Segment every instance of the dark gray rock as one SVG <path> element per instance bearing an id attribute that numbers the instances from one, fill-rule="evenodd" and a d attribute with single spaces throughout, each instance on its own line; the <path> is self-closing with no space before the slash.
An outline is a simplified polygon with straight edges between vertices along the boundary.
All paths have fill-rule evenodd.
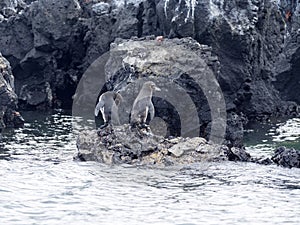
<path id="1" fill-rule="evenodd" d="M 112 40 L 116 39 L 114 38 L 119 38 L 128 39 L 134 36 L 139 36 L 139 22 L 138 18 L 139 8 L 137 7 L 133 4 L 128 4 L 125 8 L 124 10 L 118 9 L 112 11 L 113 18 L 114 18 L 113 22 L 114 22 L 112 29 Z"/>
<path id="2" fill-rule="evenodd" d="M 152 80 L 163 90 L 154 94 L 153 100 L 156 112 L 156 116 L 164 120 L 167 125 L 167 136 L 176 136 L 193 137 L 201 135 L 207 137 L 213 133 L 217 133 L 223 129 L 225 134 L 226 116 L 221 117 L 220 113 L 226 114 L 226 106 L 217 82 L 216 77 L 218 73 L 219 66 L 217 57 L 213 56 L 209 47 L 204 45 L 201 45 L 191 38 L 175 39 L 166 39 L 160 44 L 153 38 L 134 38 L 130 40 L 118 40 L 112 45 L 111 56 L 106 66 L 107 80 L 106 87 L 101 91 L 112 90 L 118 91 L 124 98 L 124 103 L 119 106 L 121 123 L 128 123 L 129 114 L 134 101 L 143 83 L 143 80 Z M 208 125 L 212 120 L 211 116 L 214 116 L 214 126 Z M 220 119 L 220 123 L 217 129 L 216 120 Z M 128 70 L 123 68 L 124 65 L 131 69 Z M 210 137 L 213 138 L 219 138 L 223 140 L 224 137 Z M 214 128 L 217 132 L 210 132 Z M 116 65 L 117 59 L 121 61 Z M 218 115 L 212 115 L 215 111 Z"/>
<path id="3" fill-rule="evenodd" d="M 205 48 L 200 51 L 190 46 L 190 50 L 203 55 L 205 62 L 215 74 L 224 94 L 228 115 L 235 115 L 228 118 L 227 138 L 229 146 L 241 146 L 242 126 L 246 121 L 267 119 L 272 116 L 295 115 L 299 114 L 298 108 L 299 98 L 298 90 L 299 26 L 299 7 L 296 1 L 280 0 L 278 6 L 275 0 L 257 1 L 258 0 L 216 1 L 141 0 L 137 1 L 69 0 L 64 1 L 44 0 L 36 1 L 26 0 L 27 6 L 21 5 L 23 1 L 3 0 L 1 6 L 14 9 L 17 13 L 10 13 L 0 18 L 0 51 L 10 61 L 16 80 L 16 92 L 19 97 L 22 90 L 21 108 L 26 109 L 50 107 L 71 108 L 73 95 L 81 76 L 92 62 L 110 49 L 110 45 L 118 38 L 144 37 L 148 35 L 161 35 L 172 38 L 192 37 Z M 205 103 L 205 96 L 201 93 L 196 93 L 194 87 L 185 76 L 177 77 L 178 83 L 184 84 L 201 112 L 200 118 L 201 122 L 200 132 L 202 136 L 209 136 L 211 118 L 209 105 Z M 166 117 L 172 107 L 159 99 L 154 99 L 160 107 L 161 117 Z M 49 96 L 32 102 L 27 96 L 35 89 Z M 179 116 L 174 115 L 173 127 Z M 113 78 L 120 80 L 125 72 L 119 72 L 120 78 Z M 286 18 L 287 11 L 291 11 L 291 17 Z M 124 66 L 130 76 L 129 68 Z M 171 135 L 180 135 L 177 131 Z M 46 90 L 48 86 L 51 92 Z"/>
<path id="4" fill-rule="evenodd" d="M 300 66 L 300 44 L 299 40 L 300 16 L 300 6 L 298 1 L 292 0 L 281 0 L 279 5 L 280 9 L 285 21 L 286 29 L 284 48 L 280 56 L 276 66 L 277 74 L 276 79 L 274 83 L 276 87 L 279 91 L 281 96 L 284 100 L 290 101 L 294 101 L 298 104 L 300 104 L 300 96 L 299 92 L 300 88 Z M 290 17 L 286 18 L 286 14 L 290 12 Z"/>
<path id="5" fill-rule="evenodd" d="M 13 56 L 8 58 L 12 63 L 14 59 L 13 68 L 33 49 L 32 43 L 36 50 L 51 53 L 56 62 L 52 64 L 52 69 L 56 71 L 56 64 L 65 63 L 63 59 L 71 55 L 71 60 L 77 61 L 71 48 L 79 43 L 73 43 L 77 37 L 82 41 L 79 55 L 86 58 L 79 63 L 85 68 L 98 57 L 109 49 L 109 44 L 116 38 L 129 38 L 133 36 L 156 35 L 161 34 L 172 37 L 194 37 L 197 41 L 213 46 L 212 50 L 219 58 L 221 65 L 218 79 L 226 95 L 227 104 L 236 110 L 245 112 L 253 118 L 259 115 L 269 114 L 276 111 L 277 105 L 273 104 L 278 101 L 278 95 L 269 83 L 271 78 L 273 62 L 281 48 L 284 30 L 284 23 L 282 17 L 278 12 L 276 5 L 268 1 L 261 3 L 256 1 L 244 2 L 245 1 L 230 2 L 220 1 L 219 3 L 212 1 L 203 1 L 193 5 L 194 1 L 180 2 L 173 0 L 167 1 L 163 0 L 157 1 L 152 0 L 142 1 L 78 1 L 72 0 L 61 2 L 43 0 L 32 4 L 23 16 L 18 16 L 21 21 L 28 25 L 22 29 L 29 34 L 20 47 L 13 44 L 7 48 L 15 49 L 16 53 L 2 51 L 5 56 Z M 16 69 L 17 83 L 19 74 L 29 75 L 22 70 Z M 43 68 L 38 68 L 40 74 L 49 73 Z M 54 93 L 55 85 L 48 80 L 43 80 L 49 82 Z M 82 14 L 85 6 L 89 11 L 86 15 Z M 16 26 L 18 22 L 13 22 L 8 27 Z M 11 33 L 6 39 L 14 39 Z M 266 102 L 260 107 L 258 102 Z M 46 56 L 45 60 L 47 65 L 48 58 Z M 55 58 L 58 54 L 62 58 Z M 60 53 L 54 54 L 59 49 Z M 266 81 L 261 81 L 263 76 Z M 54 78 L 54 74 L 49 75 Z"/>
<path id="6" fill-rule="evenodd" d="M 225 142 L 227 146 L 232 147 L 236 146 L 241 148 L 243 146 L 244 126 L 248 122 L 246 118 L 242 115 L 237 115 L 236 113 L 232 112 L 231 112 L 227 114 L 227 118 L 226 137 L 226 142 Z"/>
<path id="7" fill-rule="evenodd" d="M 16 78 L 16 92 L 18 96 L 22 95 L 20 100 L 22 109 L 40 109 L 40 107 L 33 107 L 32 102 L 25 100 L 24 96 L 33 94 L 30 90 L 36 89 L 40 91 L 50 93 L 45 86 L 50 86 L 53 97 L 42 97 L 33 105 L 45 105 L 41 108 L 59 107 L 66 108 L 70 108 L 72 103 L 72 98 L 79 78 L 82 74 L 82 59 L 84 58 L 86 50 L 83 40 L 85 35 L 84 30 L 87 27 L 85 21 L 79 21 L 82 10 L 77 0 L 58 1 L 47 0 L 35 1 L 21 13 L 12 17 L 8 20 L 3 21 L 0 25 L 0 29 L 2 34 L 0 38 L 0 49 L 11 63 L 14 74 Z M 43 103 L 36 103 L 43 99 Z M 24 94 L 24 90 L 29 92 Z"/>
<path id="8" fill-rule="evenodd" d="M 24 121 L 21 115 L 16 111 L 17 107 L 17 97 L 14 91 L 14 78 L 12 74 L 11 68 L 9 62 L 0 54 L 0 130 L 1 130 L 5 127 L 19 127 L 23 126 L 24 122 Z"/>
<path id="9" fill-rule="evenodd" d="M 0 24 L 0 50 L 2 53 L 10 62 L 13 70 L 19 65 L 20 61 L 33 47 L 33 37 L 32 32 L 30 28 L 29 22 L 29 18 L 23 14 L 18 17 L 13 17 L 8 20 L 4 21 Z M 18 79 L 18 74 L 15 78 Z"/>
<path id="10" fill-rule="evenodd" d="M 249 162 L 251 161 L 251 157 L 249 153 L 246 152 L 244 148 L 238 148 L 234 147 L 232 148 L 227 150 L 226 153 L 227 156 L 229 161 L 236 161 Z"/>
<path id="11" fill-rule="evenodd" d="M 293 167 L 300 168 L 300 151 L 298 150 L 292 149 L 294 148 L 290 149 L 287 148 L 282 146 L 282 147 L 277 148 L 274 152 L 274 154 L 271 159 L 278 165 L 285 167 L 291 168 Z"/>
<path id="12" fill-rule="evenodd" d="M 51 106 L 52 102 L 53 95 L 52 97 L 52 92 L 50 88 L 50 84 L 47 82 L 38 84 L 30 85 L 26 85 L 22 86 L 21 90 L 19 95 L 20 105 L 25 104 L 33 109 L 46 109 Z"/>
<path id="13" fill-rule="evenodd" d="M 256 120 L 257 118 L 264 119 L 272 115 L 276 115 L 281 109 L 282 102 L 279 93 L 275 89 L 272 83 L 277 72 L 274 68 L 277 62 L 276 60 L 284 47 L 285 27 L 285 22 L 283 17 L 274 1 L 203 1 L 199 2 L 193 7 L 191 0 L 187 5 L 184 0 L 179 2 L 174 0 L 167 1 L 161 0 L 157 5 L 157 9 L 159 20 L 159 24 L 162 24 L 163 33 L 172 37 L 194 37 L 198 42 L 212 46 L 212 52 L 218 56 L 221 66 L 220 72 L 218 80 L 226 97 L 227 104 L 233 110 L 244 113 L 247 118 Z"/>
<path id="14" fill-rule="evenodd" d="M 80 132 L 77 141 L 77 145 L 78 151 L 75 156 L 75 159 L 86 161 L 95 161 L 107 164 L 120 164 L 124 163 L 134 165 L 153 165 L 158 166 L 183 165 L 206 161 L 222 161 L 227 159 L 225 153 L 227 150 L 227 146 L 220 146 L 206 143 L 206 141 L 198 137 L 192 138 L 182 138 L 166 139 L 160 136 L 153 135 L 152 133 L 144 130 L 135 130 L 130 128 L 130 125 L 126 124 L 125 125 L 112 127 L 110 126 L 98 131 L 94 130 Z"/>
<path id="15" fill-rule="evenodd" d="M 274 164 L 274 160 L 273 162 L 270 158 L 261 157 L 263 158 L 253 158 L 252 157 L 251 162 L 257 163 L 263 165 L 270 165 Z"/>
<path id="16" fill-rule="evenodd" d="M 68 41 L 73 33 L 73 27 L 76 23 L 81 13 L 81 8 L 78 1 L 76 0 L 57 1 L 53 0 L 41 0 L 32 4 L 30 8 L 30 14 L 32 22 L 32 27 L 34 38 L 36 34 L 43 35 L 44 40 L 42 42 L 48 42 L 49 47 L 55 48 L 64 49 L 68 47 Z M 42 46 L 41 39 L 40 35 L 35 41 L 34 39 L 35 47 L 37 48 L 48 44 L 44 43 Z"/>
<path id="17" fill-rule="evenodd" d="M 0 14 L 1 12 L 3 16 L 4 14 L 4 17 L 8 18 L 15 15 L 18 12 L 26 7 L 26 3 L 22 0 L 2 0 L 0 3 Z"/>
<path id="18" fill-rule="evenodd" d="M 88 29 L 84 37 L 84 43 L 87 47 L 85 59 L 84 60 L 87 65 L 85 66 L 87 67 L 97 59 L 101 55 L 109 50 L 109 46 L 111 42 L 111 28 L 114 22 L 110 14 L 103 14 L 99 16 L 95 16 L 91 18 L 86 20 L 87 25 Z"/>

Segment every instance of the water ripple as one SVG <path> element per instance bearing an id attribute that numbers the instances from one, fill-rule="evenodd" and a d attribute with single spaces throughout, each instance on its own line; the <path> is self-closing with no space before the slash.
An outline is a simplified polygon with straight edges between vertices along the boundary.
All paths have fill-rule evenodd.
<path id="1" fill-rule="evenodd" d="M 58 224 L 163 224 L 206 224 L 210 225 L 217 224 L 299 224 L 300 198 L 300 169 L 287 169 L 275 166 L 266 166 L 249 163 L 236 163 L 232 162 L 195 164 L 184 167 L 171 167 L 167 169 L 157 169 L 141 167 L 121 166 L 108 166 L 93 162 L 78 162 L 71 160 L 75 150 L 75 138 L 71 131 L 71 116 L 59 114 L 50 115 L 34 115 L 23 129 L 12 131 L 8 130 L 2 135 L 6 150 L 5 153 L 10 154 L 9 160 L 0 160 L 0 224 L 7 224 L 11 225 L 20 224 L 24 225 L 43 224 L 47 225 Z"/>

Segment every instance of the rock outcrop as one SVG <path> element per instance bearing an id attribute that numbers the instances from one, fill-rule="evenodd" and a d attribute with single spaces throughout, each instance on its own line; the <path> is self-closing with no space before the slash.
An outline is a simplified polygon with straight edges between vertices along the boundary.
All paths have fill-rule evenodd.
<path id="1" fill-rule="evenodd" d="M 280 9 L 283 15 L 285 15 L 286 27 L 286 32 L 284 44 L 284 47 L 280 55 L 276 68 L 277 75 L 276 76 L 276 80 L 274 80 L 274 84 L 279 91 L 281 96 L 284 100 L 297 102 L 295 103 L 300 104 L 300 66 L 300 43 L 299 39 L 300 17 L 300 2 L 293 0 L 287 1 L 281 1 Z M 297 106 L 291 107 L 294 111 L 298 111 Z"/>
<path id="2" fill-rule="evenodd" d="M 0 4 L 0 21 L 2 21 L 6 19 L 4 18 L 8 18 L 17 14 L 17 13 L 25 8 L 26 8 L 27 4 L 31 2 L 30 1 L 16 0 L 2 0 Z"/>
<path id="3" fill-rule="evenodd" d="M 24 121 L 20 114 L 16 111 L 17 107 L 17 96 L 14 91 L 14 78 L 12 74 L 11 68 L 9 62 L 0 54 L 0 130 L 1 130 L 5 127 L 18 127 L 23 126 Z"/>
<path id="4" fill-rule="evenodd" d="M 291 168 L 293 167 L 300 168 L 300 151 L 298 150 L 293 149 L 289 149 L 285 147 L 278 147 L 274 152 L 274 154 L 271 159 L 278 165 L 285 167 Z"/>
<path id="5" fill-rule="evenodd" d="M 144 129 L 133 128 L 128 124 L 118 126 L 109 126 L 103 129 L 95 130 L 84 130 L 79 133 L 77 140 L 77 152 L 73 159 L 84 161 L 95 161 L 111 165 L 118 164 L 141 165 L 160 167 L 179 165 L 184 165 L 212 161 L 235 161 L 256 163 L 264 165 L 269 165 L 273 164 L 289 168 L 300 168 L 300 151 L 284 147 L 280 147 L 275 150 L 272 157 L 252 157 L 244 148 L 230 147 L 223 145 L 218 145 L 207 142 L 204 138 L 197 137 L 191 138 L 185 138 L 181 137 L 173 138 L 165 138 Z"/>
<path id="6" fill-rule="evenodd" d="M 119 109 L 120 121 L 124 123 L 128 122 L 129 114 L 136 96 L 140 89 L 144 81 L 150 79 L 160 87 L 161 91 L 154 93 L 153 101 L 155 108 L 155 116 L 161 118 L 167 126 L 166 136 L 176 136 L 193 137 L 198 136 L 209 137 L 212 129 L 217 130 L 214 135 L 224 139 L 226 123 L 226 108 L 225 101 L 217 80 L 219 65 L 218 58 L 212 55 L 211 50 L 208 46 L 198 44 L 196 41 L 190 38 L 174 39 L 166 39 L 162 42 L 158 42 L 153 36 L 146 39 L 143 38 L 131 40 L 119 40 L 112 45 L 111 56 L 106 66 L 107 78 L 107 82 L 102 91 L 107 90 L 111 88 L 118 91 L 124 98 L 123 104 L 120 104 Z M 115 55 L 122 59 L 119 65 L 130 67 L 130 74 L 122 68 L 118 69 L 115 64 Z M 115 79 L 120 76 L 124 79 Z M 218 121 L 219 128 L 215 125 Z"/>
<path id="7" fill-rule="evenodd" d="M 77 0 L 58 1 L 50 0 L 42 0 L 34 2 L 21 13 L 11 17 L 0 24 L 1 35 L 0 38 L 0 49 L 5 57 L 10 61 L 16 80 L 16 93 L 19 97 L 20 108 L 25 109 L 45 109 L 53 107 L 64 108 L 70 108 L 72 103 L 72 99 L 78 80 L 82 73 L 80 66 L 86 50 L 84 46 L 85 24 L 78 22 L 82 10 Z M 32 98 L 24 97 L 25 96 L 32 96 Z"/>
<path id="8" fill-rule="evenodd" d="M 197 137 L 191 138 L 183 138 L 181 137 L 169 139 L 155 135 L 151 132 L 146 131 L 145 129 L 141 130 L 133 129 L 127 124 L 121 126 L 107 127 L 101 130 L 87 130 L 80 132 L 77 141 L 77 145 L 78 151 L 75 156 L 75 159 L 86 161 L 95 161 L 111 165 L 116 164 L 144 165 L 161 167 L 177 165 L 185 165 L 193 163 L 197 163 L 207 161 L 222 161 L 226 160 L 239 161 L 249 161 L 251 156 L 242 149 L 235 149 L 229 150 L 227 146 L 207 143 L 205 139 Z"/>
<path id="9" fill-rule="evenodd" d="M 210 62 L 205 62 L 211 69 L 216 77 L 224 96 L 228 118 L 226 139 L 229 146 L 242 146 L 243 125 L 252 120 L 262 120 L 273 116 L 298 115 L 298 64 L 298 38 L 299 2 L 292 0 L 238 1 L 212 0 L 199 1 L 191 0 L 129 0 L 123 1 L 111 0 L 67 0 L 63 1 L 45 0 L 34 1 L 4 0 L 0 17 L 0 52 L 10 61 L 15 79 L 15 91 L 19 99 L 19 108 L 26 109 L 71 108 L 73 102 L 72 99 L 81 76 L 94 60 L 110 49 L 110 45 L 118 38 L 129 39 L 135 36 L 142 37 L 162 35 L 171 39 L 189 37 L 206 47 Z M 201 110 L 201 131 L 203 136 L 210 136 L 207 132 L 212 127 L 209 109 L 205 103 Z M 193 87 L 187 85 L 191 95 L 195 95 Z M 167 111 L 162 111 L 160 117 L 164 117 Z M 199 103 L 204 102 L 203 98 Z"/>
<path id="10" fill-rule="evenodd" d="M 182 1 L 181 4 L 171 0 L 169 1 L 162 1 L 158 8 L 161 24 L 167 24 L 162 28 L 165 35 L 180 37 L 192 36 L 200 43 L 206 44 L 212 47 L 213 53 L 217 55 L 221 64 L 219 79 L 222 90 L 226 93 L 226 101 L 229 109 L 239 113 L 243 113 L 249 119 L 263 119 L 273 115 L 284 114 L 287 108 L 286 103 L 281 101 L 279 93 L 274 87 L 272 82 L 277 74 L 276 67 L 279 55 L 282 53 L 284 47 L 286 31 L 286 22 L 277 4 L 273 1 L 258 1 L 254 0 L 250 1 L 203 1 L 196 3 L 196 1 Z M 190 2 L 186 5 L 184 2 Z"/>

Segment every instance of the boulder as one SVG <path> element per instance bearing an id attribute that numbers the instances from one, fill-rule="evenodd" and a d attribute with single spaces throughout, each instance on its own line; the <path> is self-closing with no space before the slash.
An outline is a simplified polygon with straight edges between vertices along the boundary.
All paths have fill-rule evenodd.
<path id="1" fill-rule="evenodd" d="M 101 130 L 85 130 L 80 132 L 77 141 L 77 147 L 78 151 L 75 156 L 75 159 L 86 161 L 95 161 L 111 165 L 115 164 L 146 165 L 150 166 L 152 165 L 159 166 L 184 165 L 193 163 L 197 163 L 205 161 L 221 161 L 226 160 L 226 151 L 229 149 L 225 146 L 221 146 L 210 144 L 201 138 L 179 138 L 167 139 L 161 136 L 154 135 L 153 133 L 145 130 L 137 130 L 133 129 L 127 124 L 120 126 L 109 126 Z M 180 149 L 180 154 L 176 154 L 178 149 Z"/>
<path id="2" fill-rule="evenodd" d="M 249 153 L 244 150 L 246 149 L 242 148 L 232 147 L 233 148 L 229 149 L 228 150 L 226 153 L 229 161 L 238 161 L 247 162 L 251 161 L 251 157 Z"/>
<path id="3" fill-rule="evenodd" d="M 19 95 L 20 105 L 25 104 L 32 107 L 32 109 L 46 109 L 51 106 L 52 102 L 52 97 L 53 99 L 52 93 L 49 82 L 42 83 L 31 85 L 26 85 L 22 86 L 21 90 Z"/>
<path id="4" fill-rule="evenodd" d="M 300 168 L 300 151 L 292 148 L 291 149 L 281 146 L 274 151 L 274 154 L 271 159 L 278 165 L 285 167 L 291 168 L 293 167 Z"/>
<path id="5" fill-rule="evenodd" d="M 197 137 L 191 139 L 187 139 L 185 142 L 181 142 L 174 145 L 169 149 L 168 148 L 168 152 L 172 153 L 174 156 L 179 157 L 183 155 L 183 154 L 187 154 L 190 151 L 195 151 L 198 147 L 201 144 L 205 144 L 206 142 L 207 141 L 203 138 Z"/>
<path id="6" fill-rule="evenodd" d="M 89 108 L 92 113 L 97 96 L 108 90 L 118 91 L 122 95 L 124 100 L 119 107 L 119 114 L 121 124 L 129 123 L 128 119 L 134 101 L 144 82 L 150 79 L 161 88 L 161 92 L 154 92 L 153 101 L 155 108 L 155 117 L 160 118 L 163 125 L 163 123 L 167 126 L 165 136 L 199 137 L 199 135 L 213 139 L 220 144 L 224 141 L 226 126 L 226 107 L 223 95 L 217 80 L 219 64 L 217 59 L 211 52 L 209 46 L 201 45 L 191 38 L 175 39 L 169 39 L 165 38 L 162 42 L 158 42 L 154 36 L 143 38 L 133 38 L 129 40 L 119 39 L 111 45 L 110 57 L 105 65 L 105 74 L 100 74 L 102 62 L 101 60 L 98 69 L 96 63 L 88 74 L 86 73 L 80 85 L 90 87 L 77 92 L 74 101 L 74 107 L 80 106 L 76 111 Z M 88 93 L 90 96 L 90 101 L 85 100 Z M 81 116 L 86 117 L 88 113 L 82 112 Z M 236 136 L 236 138 L 242 138 L 242 136 Z M 100 81 L 102 76 L 103 84 Z"/>

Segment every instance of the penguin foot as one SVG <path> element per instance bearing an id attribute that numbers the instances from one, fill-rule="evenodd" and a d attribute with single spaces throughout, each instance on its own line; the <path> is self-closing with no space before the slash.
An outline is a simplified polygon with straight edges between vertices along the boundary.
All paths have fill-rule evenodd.
<path id="1" fill-rule="evenodd" d="M 103 137 L 107 136 L 108 135 L 114 134 L 114 130 L 112 124 L 110 123 L 106 123 L 102 125 L 101 125 L 97 131 L 98 136 Z"/>
<path id="2" fill-rule="evenodd" d="M 139 123 L 137 127 L 140 129 L 146 129 L 147 132 L 150 132 L 150 126 L 144 123 L 141 123 L 140 125 Z"/>
<path id="3" fill-rule="evenodd" d="M 106 127 L 110 124 L 106 122 L 98 128 L 102 129 Z"/>
<path id="4" fill-rule="evenodd" d="M 144 123 L 142 123 L 138 125 L 140 126 L 138 127 L 143 128 L 147 128 L 149 126 Z"/>
<path id="5" fill-rule="evenodd" d="M 146 132 L 141 129 L 137 128 L 135 132 L 136 132 L 137 136 L 142 139 L 143 138 L 147 136 L 147 132 Z"/>
<path id="6" fill-rule="evenodd" d="M 150 125 L 145 124 L 141 124 L 141 129 L 144 129 L 148 132 L 152 131 L 150 129 Z"/>
<path id="7" fill-rule="evenodd" d="M 138 137 L 139 136 L 141 138 L 145 137 L 149 135 L 151 131 L 150 128 L 150 126 L 144 123 L 132 123 L 131 126 L 131 131 L 136 133 Z"/>

